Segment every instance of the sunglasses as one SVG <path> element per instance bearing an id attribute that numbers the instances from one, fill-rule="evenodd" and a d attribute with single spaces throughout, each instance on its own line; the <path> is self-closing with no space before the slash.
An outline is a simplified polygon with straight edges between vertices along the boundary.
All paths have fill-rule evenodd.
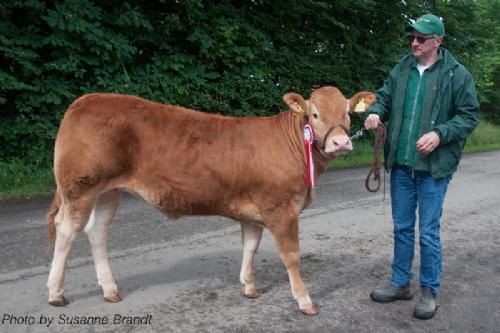
<path id="1" fill-rule="evenodd" d="M 427 36 L 429 37 L 420 36 L 416 36 L 412 34 L 407 34 L 406 36 L 409 42 L 412 43 L 413 43 L 414 40 L 416 40 L 418 44 L 422 44 L 426 42 L 425 41 L 430 39 L 434 39 L 437 37 L 433 36 Z"/>

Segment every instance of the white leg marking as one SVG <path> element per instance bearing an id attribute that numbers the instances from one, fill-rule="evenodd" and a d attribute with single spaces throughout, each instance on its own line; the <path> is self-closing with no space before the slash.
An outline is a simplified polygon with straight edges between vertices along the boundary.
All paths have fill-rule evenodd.
<path id="1" fill-rule="evenodd" d="M 85 231 L 88 237 L 91 247 L 96 272 L 99 285 L 103 288 L 104 297 L 111 301 L 119 301 L 118 294 L 118 289 L 114 280 L 107 256 L 107 234 L 108 226 L 111 222 L 118 206 L 119 201 L 121 197 L 121 192 L 113 191 L 102 195 L 95 203 L 93 210 Z"/>
<path id="2" fill-rule="evenodd" d="M 258 297 L 255 285 L 253 267 L 254 256 L 259 246 L 262 236 L 263 228 L 254 225 L 241 222 L 242 237 L 243 245 L 243 256 L 240 274 L 240 282 L 243 288 L 243 292 L 245 296 L 253 298 Z"/>
<path id="3" fill-rule="evenodd" d="M 70 251 L 78 233 L 68 213 L 68 212 L 61 211 L 65 209 L 64 205 L 61 205 L 60 211 L 56 218 L 56 236 L 53 259 L 47 285 L 49 289 L 49 302 L 61 302 L 64 291 L 64 284 L 65 270 Z"/>

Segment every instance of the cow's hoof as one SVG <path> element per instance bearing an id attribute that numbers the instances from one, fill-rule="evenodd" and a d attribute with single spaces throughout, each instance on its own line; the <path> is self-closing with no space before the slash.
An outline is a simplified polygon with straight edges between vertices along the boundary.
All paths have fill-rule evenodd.
<path id="1" fill-rule="evenodd" d="M 244 296 L 251 299 L 255 299 L 259 297 L 261 295 L 255 290 L 251 291 L 246 293 L 244 293 Z"/>
<path id="2" fill-rule="evenodd" d="M 246 290 L 245 285 L 242 285 L 241 290 L 243 295 L 248 298 L 253 299 L 258 298 L 260 295 L 256 290 L 255 288 L 249 288 L 249 290 Z"/>
<path id="3" fill-rule="evenodd" d="M 70 302 L 63 296 L 60 297 L 60 298 L 53 300 L 49 300 L 48 303 L 53 306 L 60 307 L 66 306 Z"/>
<path id="4" fill-rule="evenodd" d="M 303 313 L 310 316 L 316 315 L 318 313 L 314 306 L 311 306 L 311 307 L 300 309 L 302 313 Z"/>
<path id="5" fill-rule="evenodd" d="M 121 301 L 122 299 L 118 293 L 115 293 L 109 296 L 105 296 L 104 299 L 108 302 L 113 303 L 117 303 Z"/>

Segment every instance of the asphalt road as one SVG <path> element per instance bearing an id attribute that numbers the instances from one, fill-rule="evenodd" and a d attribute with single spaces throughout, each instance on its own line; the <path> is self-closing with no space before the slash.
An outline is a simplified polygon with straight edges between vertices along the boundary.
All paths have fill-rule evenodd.
<path id="1" fill-rule="evenodd" d="M 114 304 L 104 302 L 96 280 L 87 240 L 82 234 L 73 250 L 66 276 L 66 296 L 71 302 L 65 309 L 48 306 L 46 284 L 52 254 L 46 238 L 44 215 L 49 205 L 49 200 L 0 201 L 0 332 L 500 332 L 500 167 L 500 151 L 465 156 L 449 187 L 442 223 L 443 253 L 444 257 L 442 291 L 439 297 L 440 308 L 434 319 L 424 322 L 411 317 L 416 300 L 382 305 L 374 303 L 368 298 L 371 289 L 385 284 L 389 280 L 392 249 L 392 233 L 388 177 L 385 201 L 383 191 L 373 194 L 364 190 L 364 179 L 369 169 L 330 170 L 320 178 L 315 203 L 301 215 L 300 231 L 302 260 L 301 267 L 302 276 L 319 311 L 317 316 L 309 317 L 302 315 L 292 297 L 287 275 L 268 232 L 265 232 L 255 263 L 257 288 L 262 297 L 252 300 L 241 297 L 238 278 L 241 260 L 241 246 L 239 225 L 229 220 L 216 217 L 201 217 L 170 220 L 142 202 L 130 196 L 124 197 L 110 232 L 108 245 L 112 268 L 123 298 L 122 302 Z M 418 291 L 417 272 L 412 287 Z M 414 271 L 418 272 L 418 246 Z"/>

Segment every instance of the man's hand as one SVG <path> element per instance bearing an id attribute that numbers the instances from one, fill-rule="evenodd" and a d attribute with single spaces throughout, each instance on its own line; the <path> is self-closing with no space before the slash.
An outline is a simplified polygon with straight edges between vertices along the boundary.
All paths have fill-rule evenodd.
<path id="1" fill-rule="evenodd" d="M 428 154 L 432 152 L 435 148 L 439 146 L 440 140 L 439 136 L 436 132 L 432 131 L 425 134 L 417 141 L 416 146 L 418 152 L 422 154 Z"/>
<path id="2" fill-rule="evenodd" d="M 366 119 L 364 123 L 364 125 L 365 129 L 369 130 L 376 129 L 381 122 L 380 119 L 379 115 L 374 114 L 370 114 Z"/>

